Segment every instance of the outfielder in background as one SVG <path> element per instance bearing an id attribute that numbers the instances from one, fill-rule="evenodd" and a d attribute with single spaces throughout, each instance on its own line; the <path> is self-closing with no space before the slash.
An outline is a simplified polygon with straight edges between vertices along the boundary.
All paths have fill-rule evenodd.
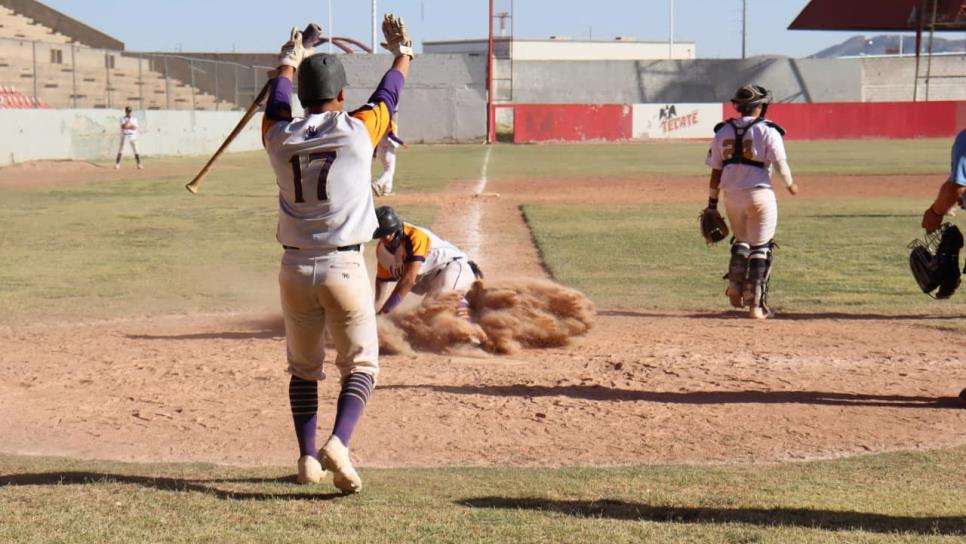
<path id="1" fill-rule="evenodd" d="M 129 145 L 135 157 L 138 169 L 143 169 L 136 143 L 138 130 L 139 126 L 137 118 L 133 116 L 131 107 L 125 107 L 125 114 L 120 120 L 120 142 L 116 158 L 115 169 L 120 169 L 120 165 L 125 145 Z"/>
<path id="2" fill-rule="evenodd" d="M 276 237 L 284 249 L 278 280 L 286 333 L 290 403 L 299 449 L 298 482 L 319 483 L 326 469 L 332 471 L 334 485 L 345 493 L 361 491 L 362 482 L 350 460 L 348 444 L 375 385 L 378 372 L 378 342 L 373 295 L 361 249 L 378 226 L 370 186 L 373 148 L 386 134 L 413 57 L 412 46 L 402 21 L 387 13 L 383 25 L 387 48 L 394 54 L 394 61 L 365 106 L 350 112 L 344 111 L 346 74 L 338 55 L 314 54 L 303 46 L 301 32 L 295 29 L 281 50 L 277 75 L 272 81 L 263 123 L 263 141 L 278 184 L 279 217 Z M 337 351 L 335 363 L 342 377 L 332 434 L 319 451 L 315 451 L 318 403 L 317 382 L 325 377 L 323 335 L 327 327 Z M 290 102 L 295 73 L 298 77 L 298 96 L 306 111 L 306 118 L 292 118 Z"/>
<path id="3" fill-rule="evenodd" d="M 387 314 L 394 310 L 410 292 L 423 296 L 446 292 L 457 292 L 464 296 L 469 290 L 476 279 L 482 279 L 482 274 L 477 265 L 468 259 L 467 255 L 454 245 L 440 238 L 427 228 L 402 222 L 392 207 L 382 206 L 377 209 L 378 228 L 372 237 L 379 240 L 376 248 L 377 270 L 375 299 L 377 304 L 385 300 L 378 313 Z M 464 297 L 457 302 L 456 315 L 470 321 L 469 304 Z"/>
<path id="4" fill-rule="evenodd" d="M 383 167 L 383 171 L 379 177 L 372 183 L 373 189 L 379 196 L 387 196 L 393 194 L 393 184 L 396 162 L 396 149 L 406 144 L 398 137 L 398 111 L 396 114 L 391 121 L 389 130 L 376 147 L 376 156 L 380 161 Z"/>
<path id="5" fill-rule="evenodd" d="M 732 305 L 737 308 L 747 307 L 751 317 L 761 319 L 769 316 L 771 312 L 767 304 L 767 291 L 773 259 L 774 237 L 777 225 L 778 213 L 776 199 L 771 182 L 772 167 L 776 168 L 791 195 L 798 194 L 798 187 L 792 178 L 783 141 L 784 129 L 764 117 L 772 97 L 771 93 L 761 86 L 747 85 L 738 89 L 731 102 L 742 117 L 728 120 L 715 127 L 715 135 L 705 163 L 712 168 L 708 209 L 717 209 L 719 192 L 723 191 L 728 218 L 732 226 L 733 238 L 726 293 Z"/>

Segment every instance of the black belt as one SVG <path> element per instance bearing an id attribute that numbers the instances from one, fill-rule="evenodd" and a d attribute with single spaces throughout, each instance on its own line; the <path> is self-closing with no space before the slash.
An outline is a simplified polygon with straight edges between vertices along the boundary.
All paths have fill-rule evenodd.
<path id="1" fill-rule="evenodd" d="M 336 248 L 336 251 L 343 252 L 361 251 L 361 244 L 355 244 L 353 245 L 341 246 Z M 287 250 L 301 250 L 301 248 L 292 246 L 283 245 L 282 247 Z M 323 249 L 322 247 L 317 249 Z"/>

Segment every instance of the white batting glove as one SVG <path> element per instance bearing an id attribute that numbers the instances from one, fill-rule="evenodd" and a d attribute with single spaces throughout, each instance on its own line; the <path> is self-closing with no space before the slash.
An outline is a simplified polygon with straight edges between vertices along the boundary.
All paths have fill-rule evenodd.
<path id="1" fill-rule="evenodd" d="M 291 31 L 290 38 L 281 48 L 279 55 L 279 66 L 290 66 L 297 69 L 304 58 L 312 55 L 314 49 L 304 47 L 302 39 L 302 32 L 294 26 Z"/>
<path id="2" fill-rule="evenodd" d="M 407 32 L 403 19 L 390 13 L 386 13 L 382 26 L 385 40 L 381 45 L 396 57 L 404 55 L 414 58 L 414 54 L 412 46 L 412 42 Z"/>

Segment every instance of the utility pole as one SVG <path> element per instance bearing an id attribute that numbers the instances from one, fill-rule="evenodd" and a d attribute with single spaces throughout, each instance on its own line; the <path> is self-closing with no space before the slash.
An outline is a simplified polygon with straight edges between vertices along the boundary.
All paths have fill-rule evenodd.
<path id="1" fill-rule="evenodd" d="M 332 0 L 328 0 L 328 33 L 329 37 L 328 44 L 328 53 L 331 54 L 333 53 L 333 31 L 332 8 Z"/>
<path id="2" fill-rule="evenodd" d="M 742 17 L 742 51 L 741 58 L 745 59 L 747 55 L 747 0 L 743 0 Z"/>
<path id="3" fill-rule="evenodd" d="M 371 42 L 372 54 L 376 54 L 378 45 L 377 40 L 377 0 L 372 0 L 372 27 Z"/>
<path id="4" fill-rule="evenodd" d="M 673 59 L 674 28 L 674 0 L 669 0 L 669 24 L 668 47 L 668 58 L 669 60 Z"/>

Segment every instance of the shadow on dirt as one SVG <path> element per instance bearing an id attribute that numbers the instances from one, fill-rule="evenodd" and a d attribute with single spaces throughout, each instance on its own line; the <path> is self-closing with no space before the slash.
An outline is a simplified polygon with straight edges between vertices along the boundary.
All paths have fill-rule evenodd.
<path id="1" fill-rule="evenodd" d="M 332 500 L 344 496 L 342 493 L 259 493 L 247 491 L 236 491 L 218 488 L 216 484 L 259 484 L 290 483 L 295 486 L 295 476 L 280 478 L 256 478 L 193 480 L 165 477 L 157 477 L 78 471 L 70 472 L 32 473 L 0 476 L 0 488 L 7 486 L 40 486 L 118 484 L 128 484 L 161 491 L 188 492 L 201 493 L 225 500 L 247 500 L 256 501 L 279 500 L 318 501 Z"/>
<path id="2" fill-rule="evenodd" d="M 818 405 L 945 409 L 960 407 L 960 400 L 955 397 L 936 397 L 802 391 L 718 391 L 656 392 L 609 388 L 597 385 L 535 386 L 531 385 L 478 385 L 452 386 L 422 384 L 418 385 L 381 385 L 380 390 L 428 389 L 440 393 L 467 395 L 538 397 L 561 396 L 592 401 L 629 401 L 677 404 L 811 404 Z"/>
<path id="3" fill-rule="evenodd" d="M 900 321 L 942 320 L 965 319 L 966 315 L 918 314 L 847 313 L 841 312 L 788 312 L 778 309 L 772 319 L 781 320 L 815 320 Z M 676 318 L 705 319 L 738 319 L 749 320 L 747 312 L 734 310 L 715 312 L 674 313 L 622 310 L 600 310 L 596 315 L 604 317 Z"/>
<path id="4" fill-rule="evenodd" d="M 659 506 L 614 500 L 586 501 L 574 501 L 527 498 L 480 497 L 456 501 L 459 505 L 475 508 L 496 508 L 516 510 L 532 510 L 584 518 L 603 518 L 621 520 L 700 524 L 721 524 L 732 523 L 749 524 L 768 527 L 781 526 L 795 526 L 813 529 L 840 531 L 864 531 L 878 533 L 913 533 L 925 535 L 966 535 L 966 527 L 961 516 L 933 517 L 900 516 L 860 512 L 791 508 L 749 508 L 681 507 Z"/>

